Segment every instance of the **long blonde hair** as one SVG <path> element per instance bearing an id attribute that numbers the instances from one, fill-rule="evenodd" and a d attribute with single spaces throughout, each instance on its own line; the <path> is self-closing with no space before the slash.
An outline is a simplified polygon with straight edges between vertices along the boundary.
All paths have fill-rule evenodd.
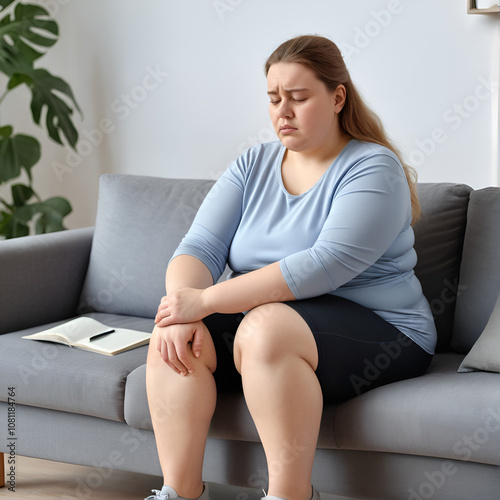
<path id="1" fill-rule="evenodd" d="M 324 82 L 328 89 L 335 90 L 340 83 L 346 87 L 346 97 L 345 104 L 339 115 L 340 125 L 344 133 L 354 139 L 376 143 L 386 147 L 395 153 L 403 166 L 411 195 L 412 224 L 416 223 L 420 215 L 420 207 L 416 187 L 417 176 L 415 170 L 404 162 L 399 151 L 389 139 L 379 118 L 365 103 L 356 89 L 352 81 L 340 51 L 334 42 L 324 37 L 311 35 L 297 37 L 284 42 L 270 55 L 265 64 L 265 76 L 273 64 L 280 62 L 299 63 L 313 71 L 320 80 Z"/>

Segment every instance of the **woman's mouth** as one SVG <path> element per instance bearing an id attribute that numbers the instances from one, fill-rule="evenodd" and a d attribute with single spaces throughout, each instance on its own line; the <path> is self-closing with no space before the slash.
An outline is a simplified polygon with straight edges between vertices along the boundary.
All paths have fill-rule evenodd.
<path id="1" fill-rule="evenodd" d="M 284 126 L 280 128 L 280 132 L 283 134 L 289 134 L 297 130 L 297 129 L 288 125 L 284 125 Z"/>

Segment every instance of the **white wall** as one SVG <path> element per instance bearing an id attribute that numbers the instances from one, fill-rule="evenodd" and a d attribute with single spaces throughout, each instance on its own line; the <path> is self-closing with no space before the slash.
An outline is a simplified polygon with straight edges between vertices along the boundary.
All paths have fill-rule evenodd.
<path id="1" fill-rule="evenodd" d="M 63 194 L 71 200 L 75 211 L 67 220 L 70 228 L 94 224 L 99 175 L 107 172 L 183 178 L 215 178 L 245 147 L 274 138 L 267 114 L 266 84 L 262 69 L 265 59 L 279 43 L 297 34 L 317 33 L 333 39 L 343 50 L 351 75 L 369 104 L 378 112 L 389 132 L 418 171 L 421 182 L 464 182 L 477 189 L 498 182 L 498 87 L 490 84 L 498 81 L 500 16 L 467 16 L 465 0 L 347 0 L 57 0 L 37 0 L 54 12 L 61 29 L 61 40 L 39 63 L 69 81 L 83 110 L 84 120 L 76 119 L 81 135 L 78 156 L 46 140 L 42 131 L 31 125 L 26 103 L 27 91 L 17 90 L 2 111 L 2 123 L 15 122 L 16 130 L 36 134 L 43 144 L 43 159 L 35 169 L 36 183 L 44 196 Z"/>

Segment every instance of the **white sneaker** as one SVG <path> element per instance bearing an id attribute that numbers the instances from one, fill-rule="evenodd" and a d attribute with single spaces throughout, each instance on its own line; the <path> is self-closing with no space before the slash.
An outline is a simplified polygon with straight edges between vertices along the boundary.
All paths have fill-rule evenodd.
<path id="1" fill-rule="evenodd" d="M 173 499 L 186 500 L 178 496 L 177 492 L 172 488 L 168 488 L 168 492 L 164 493 L 160 490 L 151 490 L 154 494 L 147 497 L 145 500 L 166 500 Z M 209 493 L 208 485 L 204 482 L 204 489 L 202 495 L 193 500 L 210 500 Z"/>

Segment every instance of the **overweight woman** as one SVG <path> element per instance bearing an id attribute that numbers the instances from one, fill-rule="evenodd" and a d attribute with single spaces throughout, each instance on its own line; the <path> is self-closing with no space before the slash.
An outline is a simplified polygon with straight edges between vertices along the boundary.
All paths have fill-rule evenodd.
<path id="1" fill-rule="evenodd" d="M 353 85 L 338 47 L 325 37 L 301 36 L 285 42 L 272 53 L 265 65 L 270 116 L 279 141 L 258 145 L 243 153 L 221 176 L 203 202 L 190 229 L 171 259 L 166 274 L 166 294 L 158 309 L 147 362 L 147 393 L 165 486 L 148 499 L 210 499 L 208 488 L 202 479 L 204 450 L 218 391 L 242 390 L 259 435 L 269 464 L 279 461 L 284 445 L 300 450 L 291 462 L 269 469 L 268 500 L 318 500 L 320 496 L 310 483 L 323 403 L 339 403 L 384 384 L 424 374 L 433 356 L 437 336 L 430 309 L 413 269 L 417 261 L 412 226 L 420 214 L 413 173 L 390 143 L 376 115 L 365 105 Z M 397 353 L 374 380 L 365 379 L 366 362 L 386 353 Z M 217 283 L 227 264 L 232 271 L 230 279 Z"/>

